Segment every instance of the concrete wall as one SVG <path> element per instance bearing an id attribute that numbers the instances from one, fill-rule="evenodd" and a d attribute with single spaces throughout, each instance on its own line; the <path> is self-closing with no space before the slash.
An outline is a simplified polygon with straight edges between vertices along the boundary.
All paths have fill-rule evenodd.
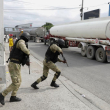
<path id="1" fill-rule="evenodd" d="M 0 91 L 1 93 L 2 89 L 4 89 L 6 85 L 6 78 L 5 65 L 5 53 L 4 40 L 4 32 L 3 19 L 3 0 L 0 0 Z"/>

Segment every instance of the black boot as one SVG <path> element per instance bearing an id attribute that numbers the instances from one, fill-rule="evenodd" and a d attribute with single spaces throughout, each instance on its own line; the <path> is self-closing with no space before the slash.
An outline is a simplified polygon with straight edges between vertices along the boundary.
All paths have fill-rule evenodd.
<path id="1" fill-rule="evenodd" d="M 3 105 L 5 105 L 4 97 L 0 92 L 0 103 Z"/>
<path id="2" fill-rule="evenodd" d="M 56 87 L 58 87 L 60 86 L 56 84 L 55 81 L 52 81 L 50 85 L 50 86 L 58 88 Z"/>
<path id="3" fill-rule="evenodd" d="M 21 101 L 21 99 L 15 96 L 11 96 L 10 98 L 10 102 L 16 102 Z"/>
<path id="4" fill-rule="evenodd" d="M 30 86 L 35 89 L 40 89 L 36 86 L 38 83 L 36 81 Z"/>

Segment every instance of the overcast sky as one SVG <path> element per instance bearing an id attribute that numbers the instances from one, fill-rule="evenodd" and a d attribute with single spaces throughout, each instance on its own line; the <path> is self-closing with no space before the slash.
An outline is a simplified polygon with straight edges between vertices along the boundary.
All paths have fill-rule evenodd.
<path id="1" fill-rule="evenodd" d="M 35 27 L 39 27 L 43 25 L 47 22 L 49 22 L 53 24 L 54 25 L 65 23 L 67 23 L 75 21 L 80 21 L 80 9 L 82 4 L 82 0 L 4 0 L 4 26 L 7 27 L 14 27 L 17 25 L 29 23 L 33 23 L 32 26 Z M 91 10 L 100 9 L 100 17 L 107 17 L 108 15 L 109 10 L 109 6 L 108 2 L 110 2 L 110 0 L 84 0 L 84 12 L 91 11 Z"/>

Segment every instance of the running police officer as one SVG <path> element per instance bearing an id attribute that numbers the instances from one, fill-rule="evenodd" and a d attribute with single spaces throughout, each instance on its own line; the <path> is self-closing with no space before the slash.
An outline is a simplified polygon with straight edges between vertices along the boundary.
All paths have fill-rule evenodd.
<path id="1" fill-rule="evenodd" d="M 19 37 L 21 38 L 17 40 L 10 54 L 10 56 L 8 60 L 10 60 L 9 63 L 8 67 L 9 69 L 10 74 L 12 82 L 11 85 L 10 85 L 1 93 L 0 94 L 0 102 L 3 106 L 5 103 L 4 99 L 6 95 L 10 92 L 13 92 L 11 93 L 10 102 L 22 101 L 21 100 L 21 99 L 17 97 L 16 98 L 17 92 L 21 84 L 21 64 L 24 65 L 25 65 L 25 64 L 29 66 L 29 64 L 28 60 L 30 53 L 27 47 L 26 43 L 28 42 L 29 35 L 28 33 L 24 33 Z M 28 59 L 27 57 L 28 56 Z"/>
<path id="2" fill-rule="evenodd" d="M 45 58 L 43 62 L 43 75 L 32 84 L 31 87 L 35 89 L 39 89 L 36 85 L 40 82 L 45 80 L 46 79 L 48 75 L 49 69 L 54 70 L 52 71 L 56 72 L 54 75 L 53 79 L 50 85 L 50 86 L 55 87 L 60 87 L 58 86 L 60 85 L 56 84 L 56 79 L 58 79 L 59 75 L 60 77 L 61 72 L 57 66 L 54 64 L 58 61 L 61 62 L 66 63 L 66 61 L 62 61 L 62 60 L 58 58 L 58 54 L 59 56 L 62 52 L 62 49 L 61 48 L 65 45 L 64 40 L 60 39 L 57 41 L 57 45 L 54 43 L 51 44 L 47 50 L 46 55 L 45 53 Z"/>

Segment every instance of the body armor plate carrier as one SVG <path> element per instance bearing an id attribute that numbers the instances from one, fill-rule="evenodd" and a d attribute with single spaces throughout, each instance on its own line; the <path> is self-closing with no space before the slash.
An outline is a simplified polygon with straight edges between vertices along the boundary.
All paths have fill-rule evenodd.
<path id="1" fill-rule="evenodd" d="M 46 59 L 46 62 L 51 61 L 54 63 L 56 63 L 58 60 L 58 55 L 60 55 L 60 53 L 56 51 L 55 53 L 52 52 L 50 48 L 51 47 L 49 47 L 45 55 Z"/>
<path id="2" fill-rule="evenodd" d="M 10 58 L 10 62 L 12 62 L 20 64 L 25 65 L 27 61 L 29 58 L 30 57 L 21 50 L 17 48 L 16 47 L 17 44 L 20 39 L 18 39 L 15 43 L 11 52 L 10 51 L 10 55 L 7 62 L 8 62 Z M 28 45 L 26 44 L 27 49 L 28 47 Z"/>

